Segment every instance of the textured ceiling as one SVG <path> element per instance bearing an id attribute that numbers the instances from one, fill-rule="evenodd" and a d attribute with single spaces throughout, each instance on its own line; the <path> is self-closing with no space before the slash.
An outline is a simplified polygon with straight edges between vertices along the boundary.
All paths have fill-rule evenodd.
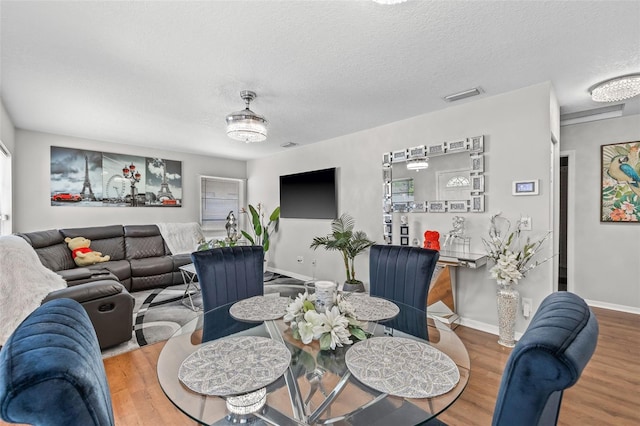
<path id="1" fill-rule="evenodd" d="M 240 159 L 257 158 L 284 150 L 280 145 L 289 141 L 305 145 L 455 105 L 444 102 L 442 96 L 481 85 L 484 98 L 548 80 L 554 85 L 563 114 L 603 106 L 590 100 L 587 89 L 598 81 L 640 70 L 640 1 L 411 1 L 391 7 L 368 1 L 158 1 L 144 2 L 78 1 L 33 2 L 0 1 L 1 28 L 0 95 L 16 127 L 64 135 Z M 246 144 L 230 140 L 225 133 L 225 115 L 244 107 L 238 93 L 245 88 L 259 93 L 250 108 L 270 120 L 269 139 L 261 144 Z M 636 99 L 625 106 L 625 113 L 640 113 L 640 100 Z"/>

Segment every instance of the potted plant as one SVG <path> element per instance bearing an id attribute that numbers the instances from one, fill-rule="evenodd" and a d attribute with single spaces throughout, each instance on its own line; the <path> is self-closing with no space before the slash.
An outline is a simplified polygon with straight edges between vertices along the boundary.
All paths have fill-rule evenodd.
<path id="1" fill-rule="evenodd" d="M 367 234 L 363 231 L 354 231 L 355 225 L 355 219 L 345 212 L 339 218 L 332 221 L 331 226 L 332 233 L 323 237 L 315 237 L 310 247 L 316 249 L 321 246 L 328 250 L 333 250 L 340 251 L 343 257 L 346 273 L 346 280 L 344 284 L 343 290 L 348 291 L 355 291 L 364 292 L 364 286 L 363 282 L 356 279 L 354 262 L 356 256 L 376 243 L 368 239 Z"/>
<path id="2" fill-rule="evenodd" d="M 265 253 L 269 250 L 270 244 L 270 235 L 278 230 L 279 226 L 280 210 L 280 206 L 276 207 L 269 217 L 269 221 L 266 225 L 264 224 L 265 216 L 262 203 L 258 203 L 256 207 L 249 205 L 248 210 L 242 208 L 240 212 L 251 216 L 249 221 L 252 226 L 252 235 L 242 229 L 241 234 L 253 245 L 258 245 L 263 247 Z"/>

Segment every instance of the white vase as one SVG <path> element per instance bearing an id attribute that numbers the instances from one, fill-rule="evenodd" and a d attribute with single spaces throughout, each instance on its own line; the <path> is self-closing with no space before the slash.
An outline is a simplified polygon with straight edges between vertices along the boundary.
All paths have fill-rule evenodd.
<path id="1" fill-rule="evenodd" d="M 519 292 L 515 289 L 513 283 L 510 282 L 505 284 L 498 284 L 497 295 L 498 327 L 499 325 L 499 344 L 508 347 L 515 347 L 515 332 L 516 314 L 518 309 L 520 296 Z"/>

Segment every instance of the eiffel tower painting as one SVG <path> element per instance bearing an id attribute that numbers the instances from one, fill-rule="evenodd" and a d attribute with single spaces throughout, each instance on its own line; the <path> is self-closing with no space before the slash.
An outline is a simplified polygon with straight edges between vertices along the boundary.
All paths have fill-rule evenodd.
<path id="1" fill-rule="evenodd" d="M 92 190 L 91 183 L 89 179 L 88 156 L 85 156 L 85 176 L 84 180 L 83 187 L 80 193 L 83 199 L 86 200 L 96 201 L 96 198 Z M 86 194 L 88 190 L 88 195 Z"/>

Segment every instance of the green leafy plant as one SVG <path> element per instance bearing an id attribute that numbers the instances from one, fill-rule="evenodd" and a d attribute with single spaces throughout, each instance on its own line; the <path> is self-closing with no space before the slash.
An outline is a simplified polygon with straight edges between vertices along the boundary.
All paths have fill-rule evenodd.
<path id="1" fill-rule="evenodd" d="M 278 231 L 280 215 L 280 206 L 276 207 L 269 217 L 269 222 L 265 225 L 265 215 L 263 211 L 264 206 L 259 202 L 256 207 L 249 205 L 247 210 L 243 208 L 241 209 L 241 213 L 246 214 L 249 218 L 252 234 L 242 230 L 241 233 L 252 245 L 261 245 L 266 253 L 269 249 L 272 234 Z"/>
<path id="2" fill-rule="evenodd" d="M 355 219 L 345 212 L 337 219 L 331 221 L 331 229 L 332 233 L 326 236 L 314 238 L 310 248 L 316 249 L 321 246 L 330 251 L 334 250 L 338 251 L 342 254 L 346 272 L 346 282 L 350 284 L 356 284 L 362 282 L 356 279 L 354 262 L 357 255 L 363 252 L 376 243 L 368 239 L 367 234 L 363 231 L 354 231 L 355 225 Z"/>

